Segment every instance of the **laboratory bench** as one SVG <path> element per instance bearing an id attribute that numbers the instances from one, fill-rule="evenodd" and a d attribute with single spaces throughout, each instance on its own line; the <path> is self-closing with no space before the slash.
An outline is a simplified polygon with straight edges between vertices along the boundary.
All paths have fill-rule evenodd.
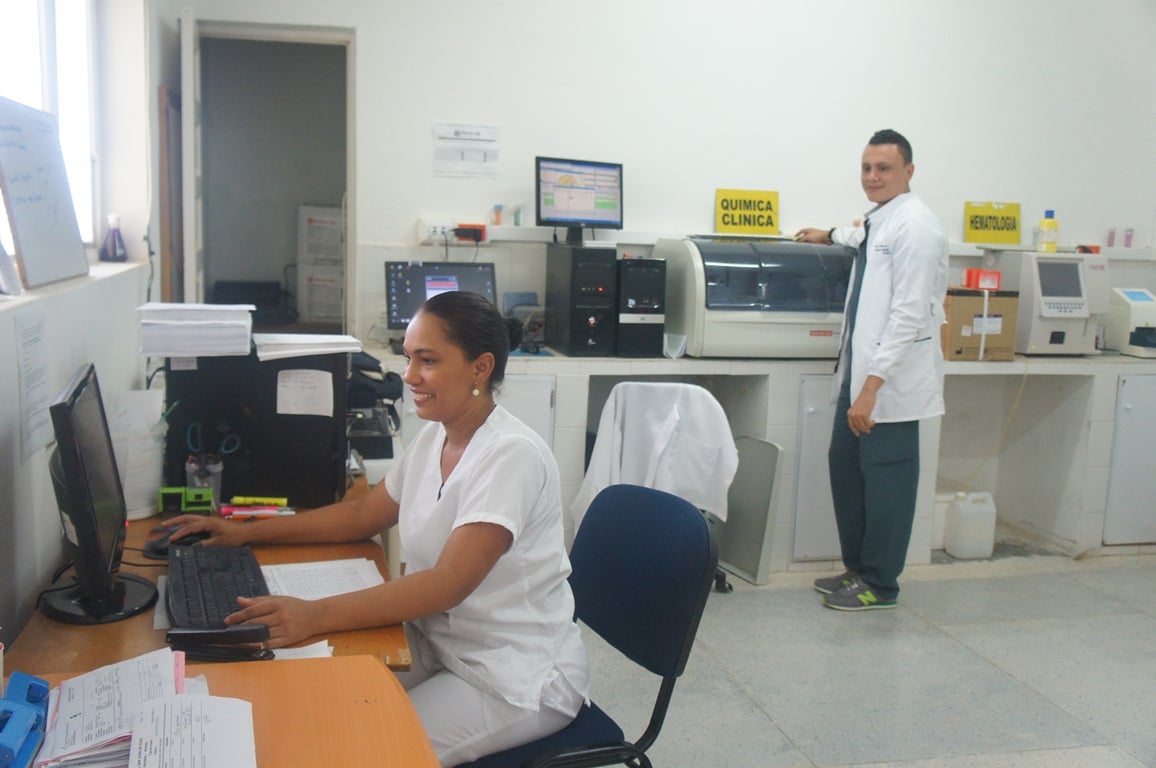
<path id="1" fill-rule="evenodd" d="M 943 494 L 961 490 L 989 491 L 994 496 L 1000 520 L 1062 553 L 1156 551 L 1156 536 L 1104 548 L 1105 525 L 1113 518 L 1108 496 L 1117 423 L 1117 391 L 1122 380 L 1156 385 L 1156 360 L 1107 354 L 1082 357 L 1018 357 L 1008 362 L 945 362 L 945 416 L 921 422 L 921 466 L 917 513 L 907 562 L 930 563 L 933 550 L 943 548 Z M 732 432 L 773 442 L 782 450 L 775 506 L 768 511 L 772 529 L 769 550 L 770 571 L 826 569 L 839 559 L 832 512 L 815 508 L 830 504 L 825 454 L 834 407 L 828 403 L 833 359 L 776 359 L 568 357 L 556 354 L 511 356 L 500 402 L 540 431 L 553 449 L 560 468 L 564 505 L 569 505 L 582 482 L 589 441 L 611 387 L 622 380 L 681 381 L 698 384 L 710 390 L 724 407 Z M 405 360 L 370 342 L 365 350 L 380 359 L 387 370 L 402 372 Z M 1156 431 L 1156 409 L 1139 408 L 1128 419 L 1149 425 L 1149 435 Z M 421 427 L 411 407 L 402 401 L 403 433 Z"/>

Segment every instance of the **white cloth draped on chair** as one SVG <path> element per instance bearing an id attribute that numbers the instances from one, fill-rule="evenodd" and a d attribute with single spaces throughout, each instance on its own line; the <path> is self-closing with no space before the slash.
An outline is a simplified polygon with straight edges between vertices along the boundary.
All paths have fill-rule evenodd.
<path id="1" fill-rule="evenodd" d="M 727 492 L 737 469 L 738 455 L 725 412 L 710 392 L 698 385 L 679 383 L 621 382 L 612 389 L 602 412 L 590 463 L 578 492 L 569 509 L 574 531 L 578 530 L 590 502 L 606 486 L 623 483 L 638 485 L 662 490 L 685 499 L 698 508 L 725 522 L 727 513 Z"/>

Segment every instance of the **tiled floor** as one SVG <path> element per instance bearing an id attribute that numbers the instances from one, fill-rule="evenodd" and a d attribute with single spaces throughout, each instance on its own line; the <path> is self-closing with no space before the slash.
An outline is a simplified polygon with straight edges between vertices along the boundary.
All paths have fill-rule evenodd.
<path id="1" fill-rule="evenodd" d="M 1156 555 L 1097 557 L 1079 561 L 1060 556 L 1037 556 L 908 567 L 902 580 L 898 609 L 845 614 L 825 608 L 810 584 L 816 574 L 775 574 L 767 585 L 758 588 L 733 577 L 734 593 L 712 593 L 685 675 L 679 681 L 663 731 L 649 753 L 657 766 L 780 768 L 815 766 L 914 768 L 1156 768 Z M 630 739 L 642 734 L 657 681 L 585 631 L 594 670 L 594 699 L 623 725 Z"/>

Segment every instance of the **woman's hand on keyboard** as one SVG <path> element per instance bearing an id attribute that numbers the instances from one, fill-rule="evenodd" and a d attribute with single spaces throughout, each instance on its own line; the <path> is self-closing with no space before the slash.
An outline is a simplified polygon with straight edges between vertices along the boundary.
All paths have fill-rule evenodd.
<path id="1" fill-rule="evenodd" d="M 254 598 L 241 597 L 237 599 L 242 608 L 225 618 L 226 625 L 249 623 L 266 624 L 269 628 L 269 638 L 265 643 L 266 647 L 274 649 L 291 645 L 314 635 L 320 632 L 317 602 L 282 596 L 269 596 Z"/>

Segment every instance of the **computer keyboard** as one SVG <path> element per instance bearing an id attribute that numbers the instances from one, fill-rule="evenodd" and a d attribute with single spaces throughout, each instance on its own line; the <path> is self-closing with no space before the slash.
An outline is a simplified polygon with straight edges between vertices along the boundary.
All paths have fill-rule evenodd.
<path id="1" fill-rule="evenodd" d="M 236 598 L 240 596 L 256 597 L 268 595 L 269 591 L 255 557 L 248 547 L 208 546 L 181 546 L 175 544 L 169 548 L 166 605 L 172 627 L 181 629 L 224 628 L 224 617 L 238 609 Z"/>

